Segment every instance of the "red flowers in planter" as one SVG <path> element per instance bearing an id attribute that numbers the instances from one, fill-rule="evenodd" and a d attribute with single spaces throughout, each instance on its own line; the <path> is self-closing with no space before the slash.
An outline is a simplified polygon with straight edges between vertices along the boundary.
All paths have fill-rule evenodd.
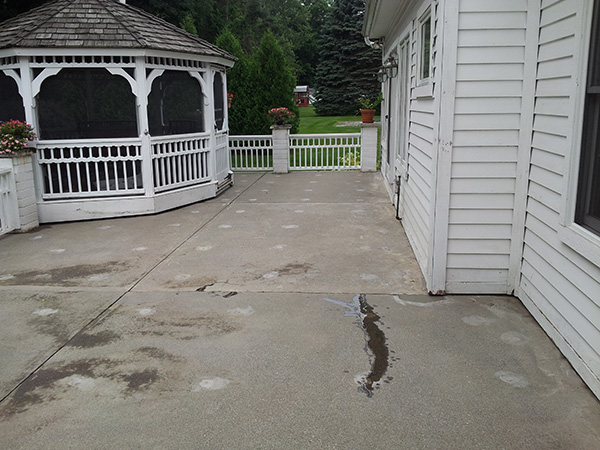
<path id="1" fill-rule="evenodd" d="M 16 120 L 11 120 L 4 122 L 0 122 L 0 155 L 13 155 L 23 151 L 27 148 L 27 142 L 37 138 L 30 124 Z"/>
<path id="2" fill-rule="evenodd" d="M 284 125 L 291 124 L 294 120 L 296 114 L 291 112 L 288 108 L 284 107 L 277 108 L 273 108 L 267 113 L 267 117 L 272 125 Z"/>

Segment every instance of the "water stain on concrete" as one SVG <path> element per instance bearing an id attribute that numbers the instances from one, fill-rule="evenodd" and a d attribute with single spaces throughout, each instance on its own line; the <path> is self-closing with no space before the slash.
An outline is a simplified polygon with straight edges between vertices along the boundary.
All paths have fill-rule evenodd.
<path id="1" fill-rule="evenodd" d="M 76 361 L 59 366 L 40 370 L 36 372 L 21 384 L 12 394 L 4 408 L 0 409 L 0 417 L 4 417 L 8 418 L 25 411 L 29 409 L 29 407 L 55 399 L 51 389 L 56 382 L 73 375 L 78 375 L 86 377 L 94 377 L 94 367 L 98 366 L 104 360 L 96 359 L 82 360 Z"/>
<path id="2" fill-rule="evenodd" d="M 181 362 L 185 360 L 185 358 L 175 355 L 160 348 L 156 347 L 142 347 L 138 349 L 137 348 L 136 352 L 150 357 L 157 360 L 175 362 Z"/>
<path id="3" fill-rule="evenodd" d="M 156 369 L 145 369 L 147 370 L 137 371 L 127 375 L 123 375 L 122 378 L 127 384 L 127 391 L 130 393 L 146 389 L 152 384 L 160 379 L 161 379 Z"/>
<path id="4" fill-rule="evenodd" d="M 74 336 L 68 343 L 69 347 L 70 346 L 81 348 L 91 348 L 110 344 L 110 343 L 120 339 L 121 337 L 117 334 L 111 331 L 105 330 L 94 334 L 90 334 L 83 332 L 81 332 Z"/>
<path id="5" fill-rule="evenodd" d="M 359 298 L 360 308 L 362 315 L 362 326 L 367 344 L 372 356 L 372 365 L 371 370 L 365 378 L 361 389 L 371 398 L 374 386 L 380 381 L 387 370 L 388 366 L 389 351 L 386 342 L 386 338 L 384 332 L 378 327 L 377 322 L 380 322 L 381 317 L 375 313 L 373 307 L 368 303 L 365 295 L 361 294 Z M 391 381 L 389 377 L 387 381 Z"/>
<path id="6" fill-rule="evenodd" d="M 298 275 L 307 273 L 314 267 L 310 264 L 304 263 L 289 263 L 276 271 L 281 275 Z"/>
<path id="7" fill-rule="evenodd" d="M 44 285 L 78 286 L 81 280 L 109 273 L 123 272 L 130 266 L 122 261 L 111 261 L 100 264 L 85 264 L 62 267 L 44 270 L 35 270 L 16 273 L 12 273 L 13 277 L 9 279 L 0 280 L 0 284 L 5 285 L 35 285 L 42 281 Z"/>
<path id="8" fill-rule="evenodd" d="M 369 356 L 371 364 L 371 368 L 368 373 L 357 376 L 356 380 L 359 385 L 359 390 L 365 393 L 368 397 L 372 397 L 374 389 L 378 389 L 379 385 L 389 366 L 389 350 L 387 346 L 385 333 L 379 327 L 377 323 L 381 323 L 381 318 L 374 310 L 374 306 L 370 305 L 367 301 L 366 295 L 361 294 L 354 296 L 352 304 L 328 298 L 324 298 L 324 300 L 347 308 L 344 315 L 358 318 L 360 327 L 363 331 L 366 343 L 365 350 Z M 387 382 L 394 379 L 391 377 L 387 377 Z"/>
<path id="9" fill-rule="evenodd" d="M 158 318 L 154 316 L 143 318 L 148 324 L 137 332 L 141 335 L 160 336 L 168 336 L 180 340 L 190 340 L 202 337 L 208 337 L 219 336 L 231 333 L 236 331 L 240 328 L 235 324 L 218 315 L 208 316 L 184 317 L 175 317 L 171 319 Z"/>

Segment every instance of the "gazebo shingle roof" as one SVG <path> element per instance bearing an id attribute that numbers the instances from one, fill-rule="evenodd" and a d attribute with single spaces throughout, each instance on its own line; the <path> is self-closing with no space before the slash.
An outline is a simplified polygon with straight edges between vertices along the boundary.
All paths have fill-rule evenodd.
<path id="1" fill-rule="evenodd" d="M 220 57 L 233 61 L 237 59 L 218 47 L 140 9 L 121 3 L 117 0 L 58 0 L 39 7 L 0 24 L 0 48 L 94 48 L 153 49 Z"/>

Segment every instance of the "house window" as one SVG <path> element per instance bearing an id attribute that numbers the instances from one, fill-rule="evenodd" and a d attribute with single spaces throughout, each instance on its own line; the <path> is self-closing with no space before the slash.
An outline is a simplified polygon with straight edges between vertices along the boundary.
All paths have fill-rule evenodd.
<path id="1" fill-rule="evenodd" d="M 600 236 L 600 45 L 598 41 L 600 37 L 600 0 L 595 0 L 588 66 L 588 73 L 585 97 L 585 105 L 583 123 L 583 131 L 578 190 L 576 203 L 575 222 Z"/>
<path id="2" fill-rule="evenodd" d="M 419 81 L 422 83 L 429 80 L 431 73 L 431 36 L 432 32 L 431 28 L 431 12 L 429 9 L 422 17 L 419 21 L 419 43 L 420 50 L 419 57 L 420 61 L 419 74 Z"/>

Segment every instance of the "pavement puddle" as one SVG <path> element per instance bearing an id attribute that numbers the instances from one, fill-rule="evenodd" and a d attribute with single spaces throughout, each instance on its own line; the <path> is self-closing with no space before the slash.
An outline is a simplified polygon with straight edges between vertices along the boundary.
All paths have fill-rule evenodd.
<path id="1" fill-rule="evenodd" d="M 359 390 L 365 393 L 369 398 L 372 397 L 375 389 L 379 388 L 381 380 L 387 371 L 389 364 L 389 350 L 386 344 L 386 340 L 385 333 L 379 328 L 378 323 L 381 318 L 367 301 L 366 295 L 362 294 L 358 294 L 353 298 L 353 302 L 349 303 L 329 298 L 324 298 L 324 300 L 346 308 L 344 315 L 348 317 L 355 317 L 359 319 L 359 325 L 364 334 L 366 344 L 365 350 L 369 356 L 371 367 L 369 372 L 365 375 L 358 377 Z"/>

